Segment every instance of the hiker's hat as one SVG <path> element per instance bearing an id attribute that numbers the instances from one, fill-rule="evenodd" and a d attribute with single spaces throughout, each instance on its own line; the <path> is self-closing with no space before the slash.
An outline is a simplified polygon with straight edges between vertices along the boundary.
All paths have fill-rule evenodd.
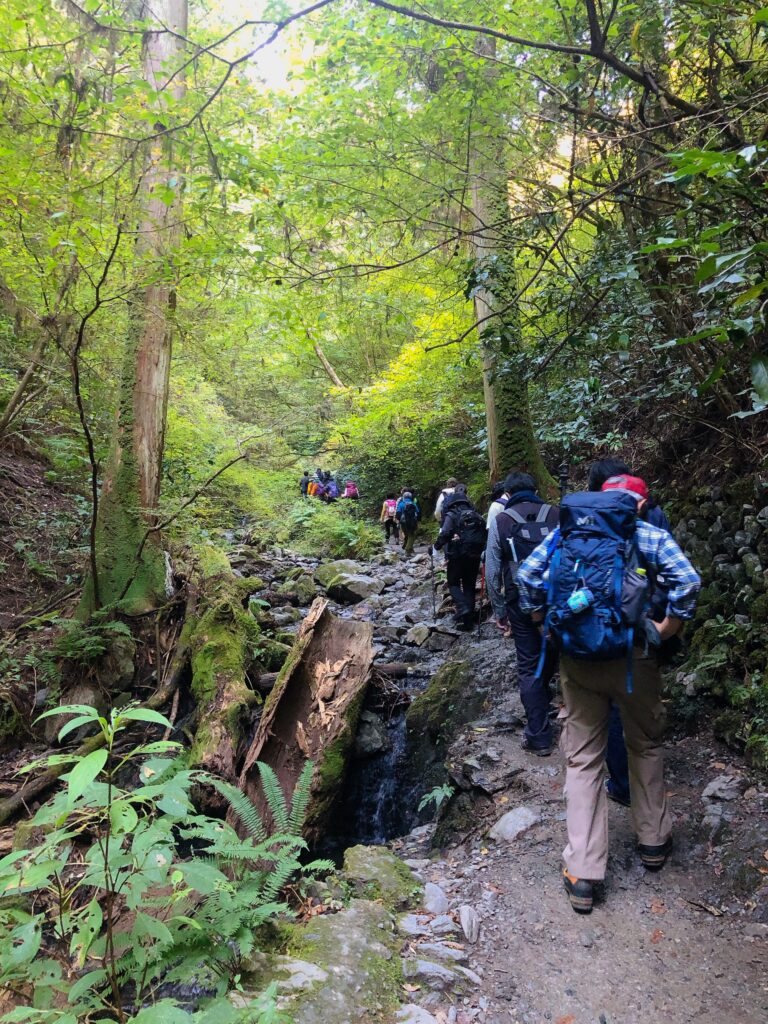
<path id="1" fill-rule="evenodd" d="M 638 477 L 626 474 L 621 474 L 610 478 L 602 485 L 602 491 L 609 491 L 613 490 L 629 494 L 638 501 L 648 500 L 649 496 L 649 490 L 644 480 Z"/>

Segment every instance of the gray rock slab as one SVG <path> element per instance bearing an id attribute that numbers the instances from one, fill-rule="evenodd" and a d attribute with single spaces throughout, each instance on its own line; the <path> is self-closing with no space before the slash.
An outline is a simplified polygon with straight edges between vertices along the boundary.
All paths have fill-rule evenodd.
<path id="1" fill-rule="evenodd" d="M 399 1009 L 395 1016 L 395 1020 L 401 1024 L 437 1024 L 437 1020 L 433 1015 L 423 1008 L 415 1004 L 407 1004 Z"/>
<path id="2" fill-rule="evenodd" d="M 541 820 L 539 811 L 531 807 L 521 806 L 505 813 L 496 823 L 489 832 L 489 836 L 495 840 L 512 841 Z"/>
<path id="3" fill-rule="evenodd" d="M 702 793 L 702 800 L 732 801 L 739 798 L 747 787 L 746 781 L 738 777 L 729 775 L 720 775 L 711 781 L 705 788 Z"/>
<path id="4" fill-rule="evenodd" d="M 436 916 L 431 922 L 429 926 L 433 935 L 452 935 L 458 933 L 459 929 L 453 918 L 446 914 Z"/>
<path id="5" fill-rule="evenodd" d="M 480 925 L 480 920 L 476 910 L 471 906 L 466 904 L 459 907 L 459 918 L 462 930 L 467 940 L 472 944 L 476 943 L 479 937 Z"/>
<path id="6" fill-rule="evenodd" d="M 406 642 L 420 646 L 424 644 L 430 636 L 430 627 L 424 623 L 420 623 L 410 628 L 405 635 Z"/>
<path id="7" fill-rule="evenodd" d="M 420 942 L 418 945 L 418 952 L 420 955 L 441 961 L 446 961 L 450 963 L 462 963 L 468 961 L 468 952 L 464 949 L 458 949 L 452 946 L 437 942 Z"/>
<path id="8" fill-rule="evenodd" d="M 426 985 L 433 990 L 442 991 L 453 986 L 461 979 L 457 971 L 442 964 L 422 959 L 404 961 L 403 972 L 405 977 Z"/>
<path id="9" fill-rule="evenodd" d="M 449 901 L 444 891 L 439 885 L 430 882 L 425 885 L 424 894 L 424 907 L 429 912 L 438 915 L 446 914 L 449 908 Z"/>

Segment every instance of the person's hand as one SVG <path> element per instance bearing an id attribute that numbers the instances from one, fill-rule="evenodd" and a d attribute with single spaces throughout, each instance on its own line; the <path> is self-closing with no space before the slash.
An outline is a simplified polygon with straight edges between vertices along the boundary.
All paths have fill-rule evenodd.
<path id="1" fill-rule="evenodd" d="M 659 633 L 662 642 L 676 635 L 681 629 L 683 624 L 683 620 L 672 616 L 666 616 L 660 623 L 652 623 Z"/>

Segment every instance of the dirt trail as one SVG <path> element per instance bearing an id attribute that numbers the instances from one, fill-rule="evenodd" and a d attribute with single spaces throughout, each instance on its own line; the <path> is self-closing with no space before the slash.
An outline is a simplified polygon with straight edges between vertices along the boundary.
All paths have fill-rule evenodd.
<path id="1" fill-rule="evenodd" d="M 561 883 L 561 853 L 565 844 L 564 763 L 560 753 L 541 759 L 520 750 L 522 708 L 515 685 L 513 643 L 500 638 L 492 623 L 486 623 L 478 635 L 461 636 L 443 656 L 445 660 L 469 659 L 477 685 L 492 687 L 484 718 L 463 728 L 447 754 L 454 774 L 503 770 L 511 784 L 477 803 L 470 835 L 455 833 L 454 844 L 437 854 L 431 848 L 432 827 L 422 828 L 390 845 L 401 857 L 413 861 L 422 880 L 437 883 L 447 895 L 452 914 L 462 905 L 474 907 L 481 920 L 480 938 L 470 949 L 469 965 L 483 980 L 469 996 L 431 990 L 427 978 L 410 997 L 427 1010 L 439 1024 L 467 1024 L 471 1022 L 531 1024 L 680 1024 L 694 1020 L 711 1024 L 757 1024 L 768 1019 L 768 791 L 764 783 L 705 729 L 696 735 L 669 737 L 667 779 L 675 822 L 675 853 L 659 874 L 646 873 L 636 855 L 629 810 L 610 804 L 611 855 L 604 899 L 588 917 L 573 913 Z M 488 839 L 487 831 L 506 811 L 523 806 L 541 815 L 539 822 L 512 841 Z M 702 791 L 716 779 L 715 794 L 704 800 Z M 411 955 L 418 958 L 420 938 L 410 939 Z M 375 615 L 379 624 L 388 621 L 385 610 Z"/>

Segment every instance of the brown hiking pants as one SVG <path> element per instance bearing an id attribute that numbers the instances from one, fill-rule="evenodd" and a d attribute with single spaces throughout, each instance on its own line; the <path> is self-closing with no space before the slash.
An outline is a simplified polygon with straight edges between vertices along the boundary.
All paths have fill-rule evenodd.
<path id="1" fill-rule="evenodd" d="M 601 880 L 605 877 L 608 854 L 608 819 L 607 796 L 604 785 L 604 763 L 611 700 L 620 706 L 628 755 L 633 824 L 640 844 L 661 846 L 671 833 L 671 818 L 667 807 L 661 740 L 666 716 L 661 700 L 662 680 L 655 656 L 647 657 L 635 648 L 633 694 L 626 693 L 627 659 L 607 662 L 590 662 L 561 658 L 560 671 L 565 705 L 562 717 L 561 747 L 566 759 L 567 845 L 563 854 L 568 873 L 584 879 Z"/>

